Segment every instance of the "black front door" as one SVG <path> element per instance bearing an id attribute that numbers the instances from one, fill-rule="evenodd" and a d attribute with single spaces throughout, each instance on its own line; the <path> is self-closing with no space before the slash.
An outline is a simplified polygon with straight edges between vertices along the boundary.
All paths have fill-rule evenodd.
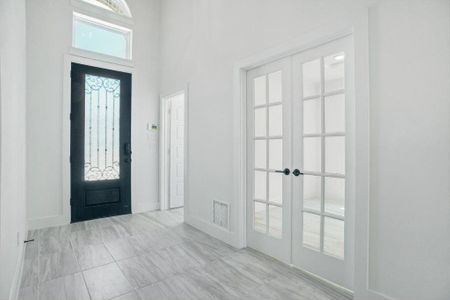
<path id="1" fill-rule="evenodd" d="M 71 216 L 72 222 L 80 221 L 109 216 L 131 213 L 131 74 L 102 69 L 73 63 L 71 69 L 71 203 Z"/>

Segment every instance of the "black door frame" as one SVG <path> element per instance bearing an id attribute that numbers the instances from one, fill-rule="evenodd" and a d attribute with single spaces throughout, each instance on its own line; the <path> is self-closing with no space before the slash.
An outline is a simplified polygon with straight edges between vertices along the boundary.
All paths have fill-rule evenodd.
<path id="1" fill-rule="evenodd" d="M 70 202 L 71 208 L 71 222 L 75 222 L 98 218 L 131 213 L 131 86 L 132 74 L 71 62 L 71 111 L 70 134 L 70 171 L 71 177 L 70 184 L 71 198 Z M 84 181 L 84 148 L 85 78 L 85 73 L 98 76 L 117 79 L 121 80 L 120 93 L 120 143 L 119 147 L 120 151 L 120 180 L 96 181 L 90 182 Z M 118 200 L 111 202 L 104 202 L 97 204 L 86 205 L 86 191 L 90 191 L 95 192 L 100 190 L 118 196 Z"/>

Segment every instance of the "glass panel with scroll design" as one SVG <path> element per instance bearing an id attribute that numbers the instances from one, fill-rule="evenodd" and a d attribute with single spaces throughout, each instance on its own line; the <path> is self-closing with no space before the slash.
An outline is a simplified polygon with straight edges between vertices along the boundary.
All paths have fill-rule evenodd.
<path id="1" fill-rule="evenodd" d="M 85 130 L 84 177 L 85 181 L 91 181 L 114 180 L 120 178 L 120 80 L 109 78 L 96 76 L 87 74 L 85 78 Z"/>

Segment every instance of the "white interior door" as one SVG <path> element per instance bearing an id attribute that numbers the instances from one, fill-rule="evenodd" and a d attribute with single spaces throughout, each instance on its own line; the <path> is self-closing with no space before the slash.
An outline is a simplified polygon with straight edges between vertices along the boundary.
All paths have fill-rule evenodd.
<path id="1" fill-rule="evenodd" d="M 290 262 L 291 225 L 291 178 L 290 173 L 285 175 L 283 171 L 291 166 L 291 153 L 290 149 L 291 123 L 291 57 L 255 69 L 248 72 L 247 77 L 248 104 L 247 115 L 248 141 L 247 145 L 248 153 L 248 165 L 247 184 L 248 188 L 247 203 L 247 242 L 248 246 L 265 253 L 285 262 Z"/>
<path id="2" fill-rule="evenodd" d="M 293 264 L 298 267 L 339 285 L 351 289 L 353 284 L 353 218 L 353 144 L 352 109 L 353 98 L 352 55 L 350 38 L 344 38 L 304 52 L 293 57 L 294 116 L 293 131 L 294 136 L 293 155 L 295 167 L 300 169 L 304 175 L 296 177 L 293 182 Z"/>
<path id="3" fill-rule="evenodd" d="M 346 37 L 300 53 L 276 62 L 252 70 L 247 73 L 247 193 L 247 245 L 253 248 L 348 289 L 353 288 L 354 184 L 353 171 L 354 165 L 353 90 L 353 58 L 351 37 Z M 279 172 L 289 168 L 288 176 Z"/>
<path id="4" fill-rule="evenodd" d="M 175 208 L 184 206 L 184 138 L 185 124 L 184 120 L 185 110 L 185 103 L 184 94 L 183 93 L 173 96 L 170 100 L 170 159 L 169 163 L 170 167 L 169 208 Z"/>

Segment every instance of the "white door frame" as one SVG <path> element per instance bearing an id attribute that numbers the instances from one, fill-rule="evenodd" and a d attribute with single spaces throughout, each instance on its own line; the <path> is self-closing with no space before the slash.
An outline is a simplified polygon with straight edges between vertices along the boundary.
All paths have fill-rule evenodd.
<path id="1" fill-rule="evenodd" d="M 188 123 L 188 104 L 189 90 L 187 85 L 184 89 L 181 89 L 174 93 L 160 96 L 160 128 L 159 143 L 160 147 L 159 152 L 160 156 L 159 163 L 159 191 L 161 204 L 160 207 L 161 210 L 166 210 L 170 208 L 169 201 L 169 181 L 168 176 L 170 173 L 167 162 L 171 158 L 167 154 L 167 145 L 169 141 L 167 138 L 168 128 L 167 121 L 168 121 L 166 116 L 168 107 L 167 102 L 168 99 L 181 94 L 184 94 L 184 124 L 185 122 L 184 131 L 184 208 L 186 212 L 188 208 L 188 196 L 187 192 L 188 188 L 187 178 L 188 170 Z"/>
<path id="2" fill-rule="evenodd" d="M 246 247 L 246 214 L 247 192 L 246 188 L 247 160 L 247 137 L 246 133 L 247 115 L 246 82 L 248 70 L 285 57 L 314 48 L 338 39 L 351 36 L 354 42 L 355 62 L 354 78 L 355 86 L 355 142 L 355 178 L 357 178 L 355 186 L 355 199 L 359 199 L 355 205 L 355 247 L 354 294 L 364 299 L 370 299 L 370 289 L 368 285 L 369 239 L 369 127 L 369 52 L 367 15 L 353 27 L 337 32 L 335 28 L 327 28 L 313 32 L 303 39 L 269 50 L 236 63 L 234 67 L 234 140 L 234 195 L 237 202 L 234 208 L 236 234 L 233 243 L 236 247 Z M 323 281 L 333 286 L 330 282 Z"/>

